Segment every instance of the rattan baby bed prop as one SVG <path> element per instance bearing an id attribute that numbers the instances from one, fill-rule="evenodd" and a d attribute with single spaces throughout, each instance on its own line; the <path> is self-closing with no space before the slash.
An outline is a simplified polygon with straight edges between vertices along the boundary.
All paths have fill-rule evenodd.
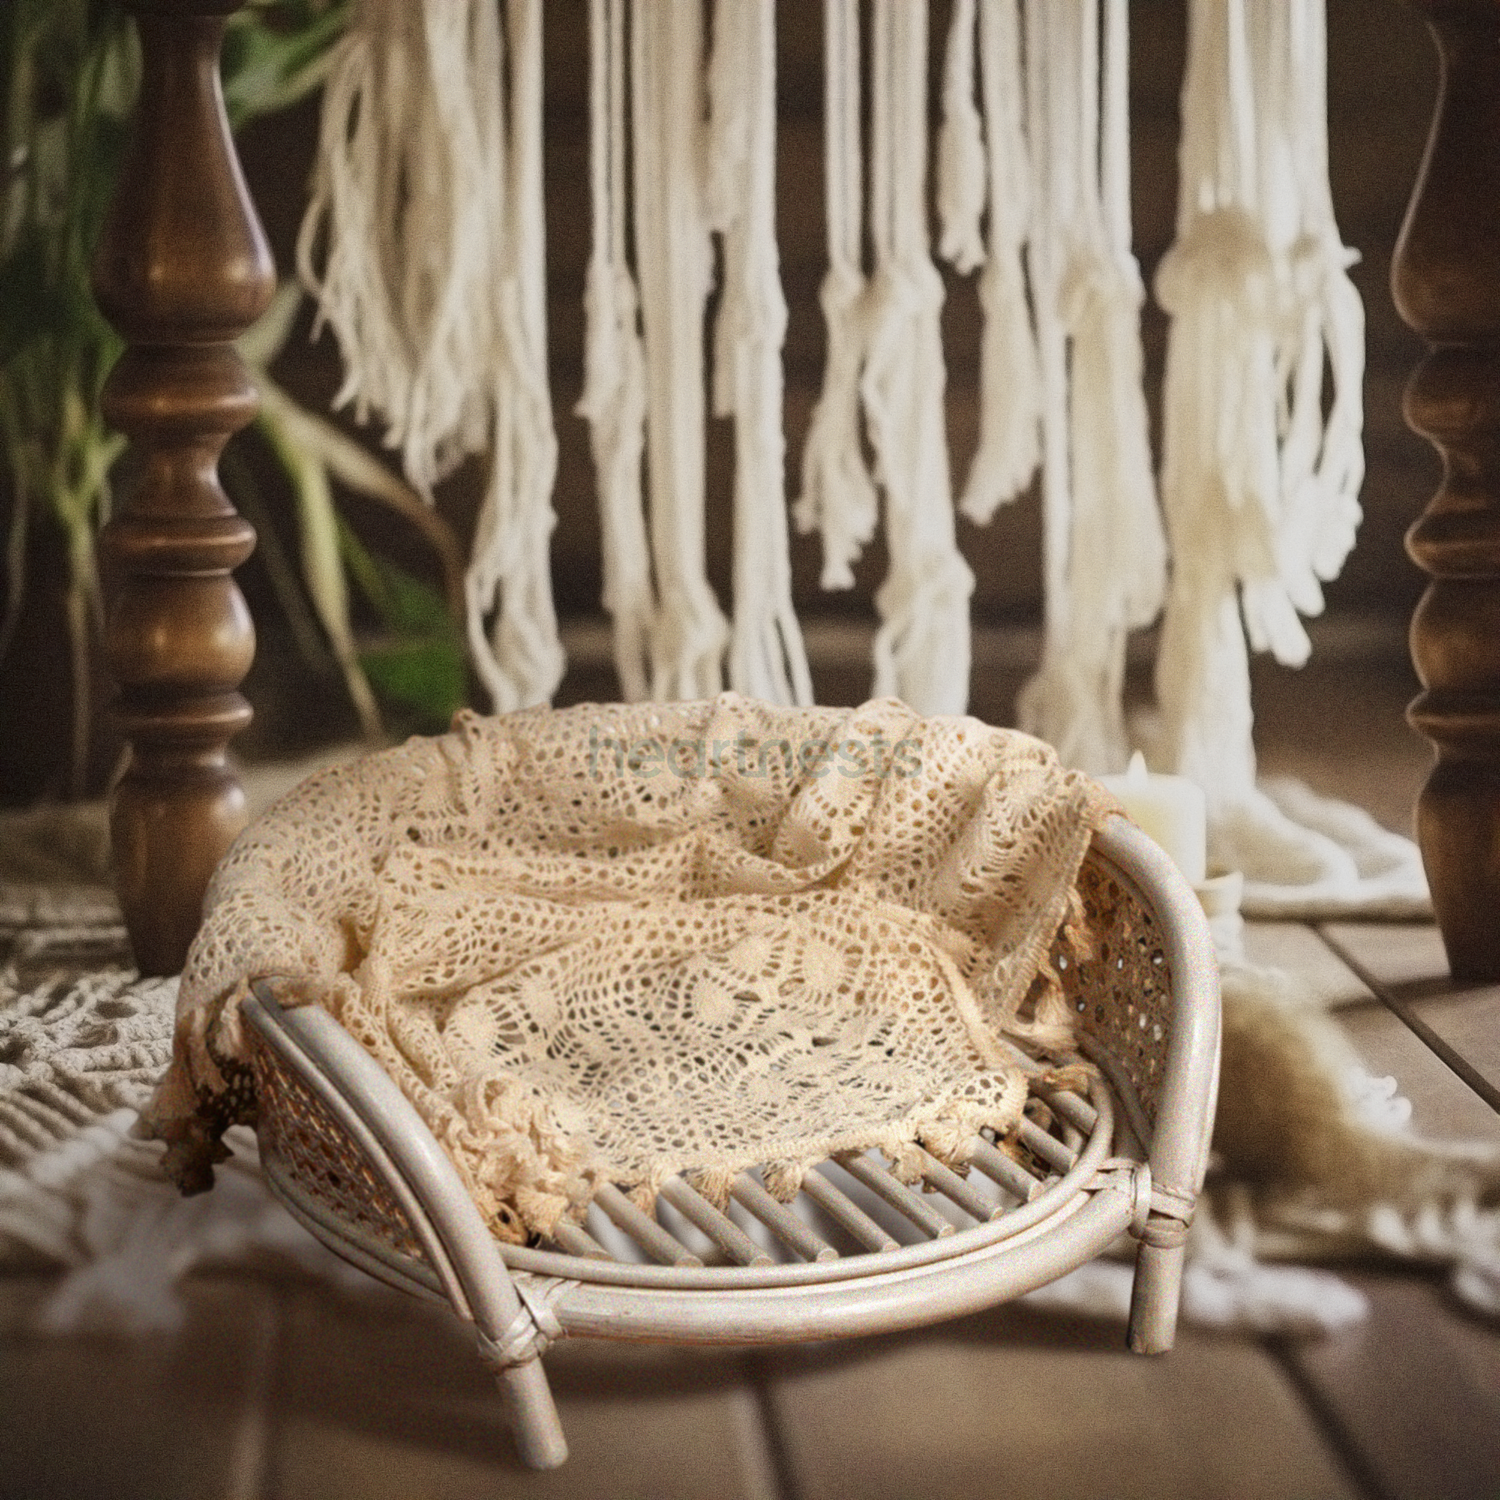
<path id="1" fill-rule="evenodd" d="M 1146 1353 L 1171 1346 L 1185 1237 L 1206 1164 L 1219 1062 L 1218 976 L 1203 910 L 1167 856 L 1042 742 L 963 717 L 920 717 L 894 699 L 842 710 L 775 708 L 726 693 L 712 702 L 543 708 L 491 719 L 461 714 L 448 737 L 416 741 L 311 779 L 249 829 L 217 872 L 182 985 L 175 1061 L 147 1116 L 180 1182 L 203 1186 L 223 1127 L 253 1121 L 268 1182 L 302 1224 L 344 1258 L 398 1288 L 451 1303 L 499 1374 L 522 1460 L 546 1468 L 567 1455 L 539 1356 L 562 1336 L 768 1344 L 908 1328 L 983 1309 L 1056 1279 L 1131 1234 L 1139 1241 L 1130 1345 Z"/>

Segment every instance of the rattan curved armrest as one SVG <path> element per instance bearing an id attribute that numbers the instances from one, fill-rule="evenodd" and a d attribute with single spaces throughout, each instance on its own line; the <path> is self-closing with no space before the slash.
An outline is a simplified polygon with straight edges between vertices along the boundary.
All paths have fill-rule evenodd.
<path id="1" fill-rule="evenodd" d="M 242 1004 L 242 1013 L 261 1038 L 338 1119 L 398 1201 L 457 1312 L 474 1322 L 484 1348 L 496 1353 L 518 1345 L 517 1335 L 533 1331 L 533 1312 L 518 1293 L 496 1243 L 454 1167 L 414 1107 L 385 1072 L 330 1014 L 314 1005 L 285 1009 L 276 999 L 271 982 L 259 980 Z M 566 1444 L 539 1358 L 540 1345 L 531 1342 L 531 1354 L 501 1369 L 501 1387 L 513 1409 L 513 1427 L 525 1461 L 534 1468 L 555 1467 L 567 1458 Z"/>
<path id="2" fill-rule="evenodd" d="M 1133 822 L 1116 815 L 1095 838 L 1093 849 L 1131 883 L 1144 903 L 1156 910 L 1172 986 L 1172 1023 L 1167 1045 L 1167 1064 L 1149 1142 L 1150 1164 L 1157 1184 L 1196 1193 L 1203 1182 L 1216 1103 L 1221 1043 L 1221 1010 L 1219 972 L 1207 919 L 1196 895 L 1171 858 Z"/>
<path id="3" fill-rule="evenodd" d="M 1156 913 L 1172 985 L 1172 1007 L 1164 1070 L 1148 1144 L 1152 1183 L 1152 1210 L 1140 1234 L 1128 1334 L 1131 1349 L 1144 1353 L 1166 1352 L 1174 1341 L 1188 1227 L 1206 1171 L 1217 1099 L 1221 1049 L 1221 1002 L 1218 967 L 1212 937 L 1200 902 L 1170 857 L 1138 827 L 1123 817 L 1114 817 L 1094 840 L 1094 854 L 1110 863 Z"/>

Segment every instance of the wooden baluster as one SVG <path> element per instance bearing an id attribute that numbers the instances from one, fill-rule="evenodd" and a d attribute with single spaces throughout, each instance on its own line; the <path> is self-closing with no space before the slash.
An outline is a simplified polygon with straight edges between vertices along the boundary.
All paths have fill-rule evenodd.
<path id="1" fill-rule="evenodd" d="M 1445 463 L 1443 485 L 1407 535 L 1407 550 L 1432 579 L 1413 617 L 1410 649 L 1423 690 L 1407 711 L 1410 722 L 1433 742 L 1438 756 L 1417 808 L 1417 831 L 1452 972 L 1459 978 L 1500 979 L 1500 6 L 1493 0 L 1414 0 L 1426 16 L 1440 55 L 1440 87 L 1431 133 L 1393 265 L 1393 293 L 1402 318 L 1433 346 L 1410 380 L 1405 404 L 1408 423 L 1436 445 Z"/>
<path id="2" fill-rule="evenodd" d="M 108 379 L 102 404 L 107 419 L 131 439 L 133 489 L 101 539 L 117 583 L 106 629 L 106 659 L 120 690 L 115 708 L 131 750 L 130 766 L 112 796 L 111 817 L 118 890 L 138 966 L 147 974 L 179 971 L 199 921 L 207 878 L 246 819 L 243 793 L 225 755 L 229 741 L 252 717 L 249 705 L 237 690 L 254 657 L 254 626 L 230 571 L 251 554 L 256 535 L 224 496 L 216 471 L 226 439 L 253 418 L 258 396 L 231 342 L 266 309 L 274 289 L 274 265 L 243 180 L 228 129 L 217 69 L 225 16 L 240 0 L 137 0 L 134 6 L 144 58 L 141 97 L 126 158 L 93 267 L 95 298 L 129 345 Z"/>

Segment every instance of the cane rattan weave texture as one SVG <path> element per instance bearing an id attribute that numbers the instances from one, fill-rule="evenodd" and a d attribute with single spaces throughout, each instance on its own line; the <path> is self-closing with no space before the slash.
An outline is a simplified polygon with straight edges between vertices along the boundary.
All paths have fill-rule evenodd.
<path id="1" fill-rule="evenodd" d="M 1078 885 L 1088 916 L 1093 952 L 1074 965 L 1075 973 L 1063 982 L 1082 1019 L 1087 1034 L 1103 1047 L 1129 1078 L 1147 1124 L 1155 1124 L 1165 1053 L 1161 1043 L 1170 1028 L 1172 996 L 1162 933 L 1154 915 L 1116 868 L 1092 858 L 1081 868 Z M 1059 963 L 1068 965 L 1067 955 L 1059 955 Z"/>
<path id="2" fill-rule="evenodd" d="M 420 1243 L 392 1193 L 335 1116 L 299 1076 L 280 1064 L 274 1052 L 262 1041 L 255 1042 L 253 1051 L 259 1110 L 257 1134 L 262 1160 L 273 1161 L 307 1198 L 399 1256 L 421 1261 L 425 1259 Z"/>

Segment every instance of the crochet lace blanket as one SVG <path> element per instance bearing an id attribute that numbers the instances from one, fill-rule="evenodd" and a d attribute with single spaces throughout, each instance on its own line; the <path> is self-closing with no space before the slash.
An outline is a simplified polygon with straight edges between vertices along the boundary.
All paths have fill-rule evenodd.
<path id="1" fill-rule="evenodd" d="M 1037 740 L 964 718 L 923 719 L 892 699 L 850 710 L 774 708 L 726 693 L 707 703 L 539 709 L 493 719 L 461 714 L 451 735 L 410 744 L 312 778 L 245 833 L 215 876 L 181 988 L 175 1063 L 146 1114 L 180 1183 L 201 1183 L 220 1130 L 247 1109 L 237 1001 L 253 977 L 287 975 L 294 1000 L 324 1005 L 384 1065 L 447 1148 L 497 1233 L 510 1240 L 550 1227 L 608 1180 L 650 1198 L 666 1177 L 684 1171 L 720 1202 L 738 1170 L 765 1165 L 772 1190 L 794 1194 L 804 1165 L 831 1152 L 880 1146 L 896 1157 L 914 1141 L 958 1161 L 979 1127 L 1014 1128 L 1035 1066 L 1007 1037 L 1054 1049 L 1069 1043 L 1072 1025 L 1047 955 L 1072 911 L 1074 879 L 1091 837 L 1113 804 Z"/>

